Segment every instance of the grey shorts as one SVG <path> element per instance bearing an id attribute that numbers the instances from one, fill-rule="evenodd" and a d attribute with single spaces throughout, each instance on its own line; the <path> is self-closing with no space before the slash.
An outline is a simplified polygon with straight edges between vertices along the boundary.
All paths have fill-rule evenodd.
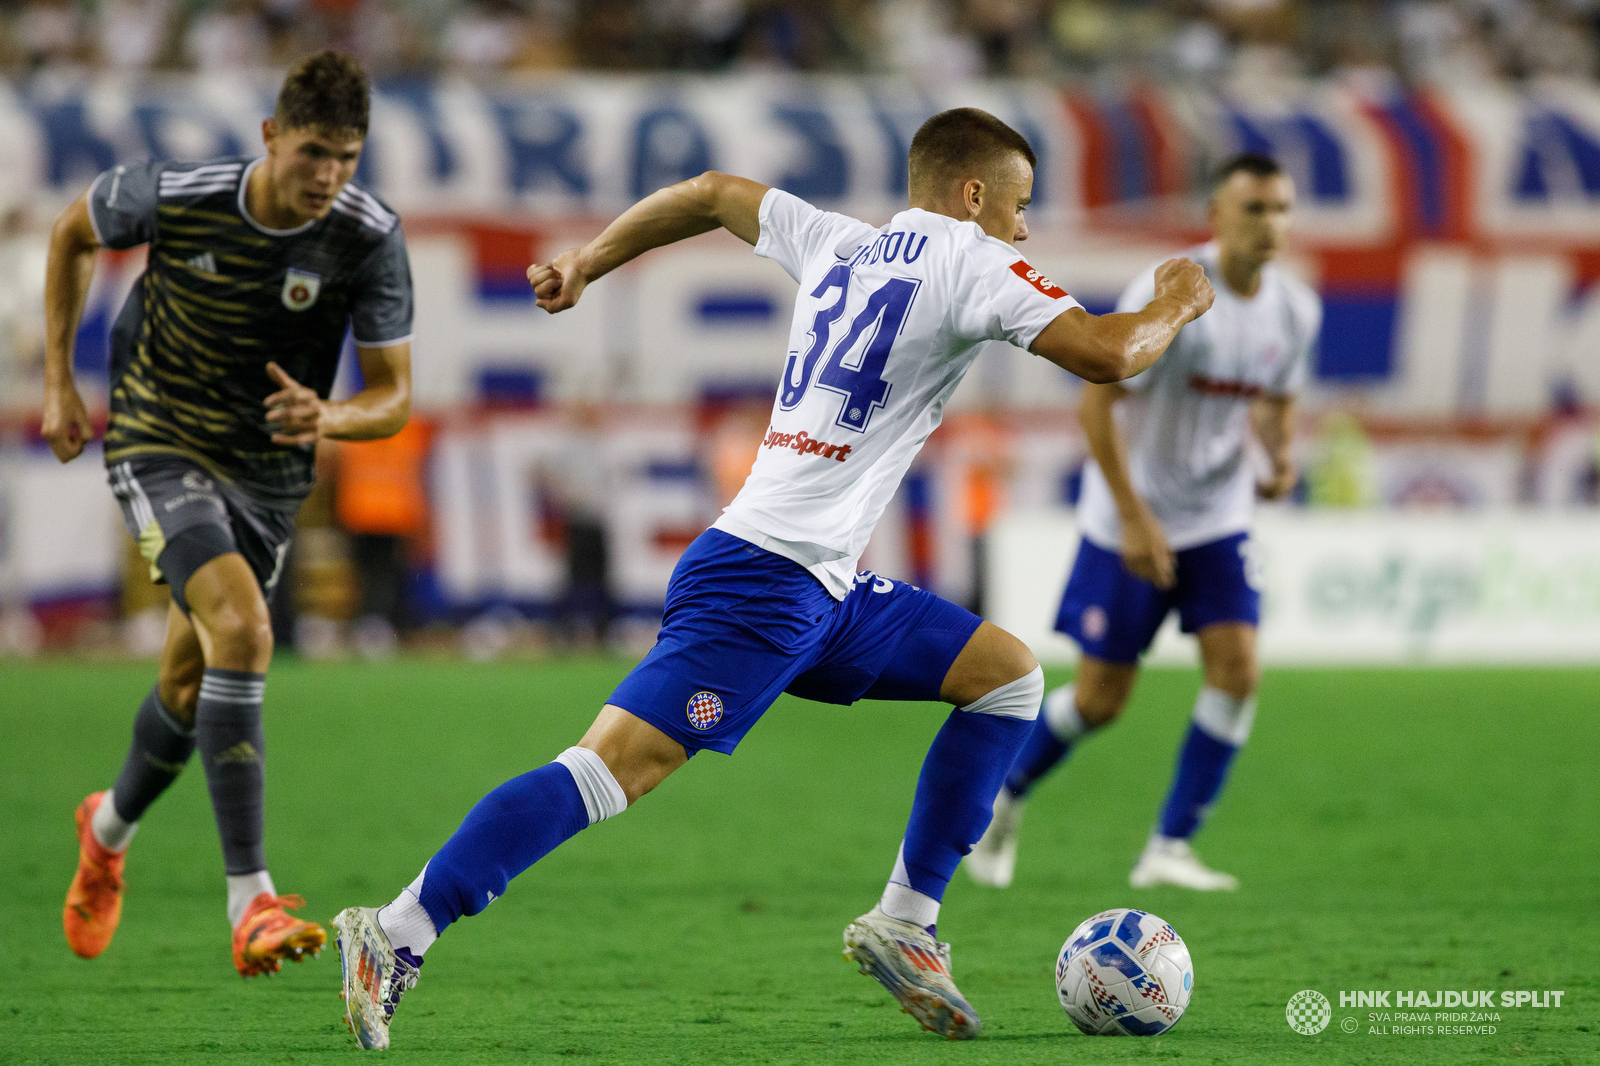
<path id="1" fill-rule="evenodd" d="M 298 503 L 290 507 L 264 502 L 213 476 L 202 465 L 179 456 L 156 454 L 136 457 L 108 465 L 108 477 L 130 533 L 136 538 L 155 582 L 170 584 L 174 601 L 187 613 L 184 589 L 190 576 L 207 563 L 223 554 L 238 553 L 245 559 L 267 599 L 271 598 L 279 580 L 293 534 Z"/>

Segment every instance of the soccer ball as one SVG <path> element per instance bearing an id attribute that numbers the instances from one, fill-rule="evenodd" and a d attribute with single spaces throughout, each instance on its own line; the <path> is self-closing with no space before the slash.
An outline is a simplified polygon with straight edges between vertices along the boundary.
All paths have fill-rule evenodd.
<path id="1" fill-rule="evenodd" d="M 1077 927 L 1060 950 L 1056 965 L 1056 983 L 1059 1000 L 1068 1017 L 1086 1034 L 1151 1036 L 1163 1033 L 1176 1024 L 1189 1004 L 1193 986 L 1193 968 L 1188 948 L 1169 923 L 1145 911 L 1121 908 L 1098 913 Z"/>

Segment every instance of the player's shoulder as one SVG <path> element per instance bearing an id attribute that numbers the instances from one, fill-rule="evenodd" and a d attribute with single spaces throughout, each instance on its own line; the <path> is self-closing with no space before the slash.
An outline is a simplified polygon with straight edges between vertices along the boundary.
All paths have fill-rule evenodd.
<path id="1" fill-rule="evenodd" d="M 167 160 L 144 164 L 155 175 L 157 196 L 161 201 L 193 200 L 222 193 L 233 194 L 240 185 L 250 161 L 247 157 L 225 157 L 203 160 Z"/>
<path id="2" fill-rule="evenodd" d="M 378 237 L 387 237 L 397 232 L 400 225 L 400 215 L 379 197 L 357 182 L 353 180 L 347 183 L 333 202 L 332 211 L 371 235 Z"/>
<path id="3" fill-rule="evenodd" d="M 1277 264 L 1271 264 L 1269 268 L 1273 274 L 1276 285 L 1287 312 L 1299 325 L 1315 328 L 1322 315 L 1322 302 L 1319 294 L 1308 284 Z"/>
<path id="4" fill-rule="evenodd" d="M 1319 313 L 1322 305 L 1321 297 L 1313 287 L 1298 277 L 1280 267 L 1274 266 L 1286 299 L 1296 310 L 1314 313 Z"/>

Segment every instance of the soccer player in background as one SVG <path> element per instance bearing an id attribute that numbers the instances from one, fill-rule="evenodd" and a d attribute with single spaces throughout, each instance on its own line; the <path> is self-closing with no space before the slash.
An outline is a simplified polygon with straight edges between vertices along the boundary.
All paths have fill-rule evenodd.
<path id="1" fill-rule="evenodd" d="M 1230 160 L 1218 172 L 1208 210 L 1215 240 L 1187 253 L 1203 267 L 1217 294 L 1211 311 L 1183 328 L 1160 363 L 1125 382 L 1086 384 L 1079 413 L 1092 457 L 1085 467 L 1078 516 L 1082 538 L 1054 627 L 1079 643 L 1082 652 L 1075 683 L 1051 691 L 1013 768 L 995 799 L 993 822 L 965 862 L 978 883 L 1005 888 L 1013 878 L 1019 824 L 1026 795 L 1085 735 L 1113 721 L 1126 705 L 1143 655 L 1169 612 L 1177 609 L 1182 629 L 1198 637 L 1204 679 L 1161 816 L 1129 878 L 1134 888 L 1168 884 L 1203 890 L 1233 890 L 1236 879 L 1203 865 L 1188 845 L 1223 786 L 1231 762 L 1249 734 L 1256 711 L 1258 594 L 1250 572 L 1249 529 L 1255 496 L 1278 499 L 1292 491 L 1298 477 L 1290 455 L 1294 406 L 1320 326 L 1321 304 L 1315 293 L 1273 264 L 1289 232 L 1294 204 L 1294 184 L 1271 158 L 1246 154 Z M 1118 309 L 1142 306 L 1155 290 L 1154 268 L 1135 280 L 1122 295 Z M 1271 478 L 1258 486 L 1247 454 L 1251 428 L 1271 461 Z M 1114 414 L 1119 403 L 1130 409 L 1122 427 Z"/>
<path id="2" fill-rule="evenodd" d="M 552 313 L 574 306 L 588 284 L 646 251 L 723 226 L 799 281 L 788 354 L 766 436 L 744 487 L 716 523 L 690 546 L 673 571 L 659 641 L 610 698 L 578 745 L 488 793 L 407 888 L 382 909 L 351 907 L 335 918 L 349 1021 L 362 1047 L 386 1047 L 394 1010 L 438 936 L 460 917 L 480 913 L 512 879 L 576 832 L 626 809 L 702 749 L 729 753 L 782 691 L 840 705 L 864 698 L 945 701 L 956 706 L 927 753 L 904 841 L 880 902 L 845 930 L 846 955 L 883 984 L 924 1027 L 957 1040 L 977 1035 L 980 1021 L 950 979 L 948 947 L 934 937 L 940 899 L 960 859 L 988 823 L 995 793 L 1038 712 L 1043 673 L 1020 640 L 923 590 L 854 569 L 876 522 L 982 344 L 1003 338 L 1093 381 L 1118 381 L 1152 364 L 1182 325 L 1209 307 L 1211 293 L 1198 266 L 1183 259 L 1159 267 L 1145 307 L 1096 318 L 1027 264 L 1012 245 L 1028 236 L 1023 211 L 1031 197 L 1035 156 L 1023 137 L 986 112 L 962 108 L 932 117 L 909 148 L 911 207 L 879 229 L 748 180 L 712 172 L 657 192 L 630 208 L 591 243 L 528 270 L 539 305 Z"/>
<path id="3" fill-rule="evenodd" d="M 125 852 L 146 809 L 173 782 L 198 746 L 222 844 L 235 967 L 244 976 L 270 972 L 323 946 L 325 930 L 286 913 L 303 901 L 277 892 L 264 855 L 262 699 L 272 644 L 267 602 L 279 580 L 299 505 L 311 489 L 317 440 L 381 438 L 398 432 L 409 415 L 412 288 L 403 235 L 396 214 L 352 181 L 368 126 L 367 76 L 351 58 L 325 51 L 300 61 L 286 77 L 273 116 L 262 123 L 266 156 L 193 163 L 128 163 L 107 171 L 59 216 L 51 236 L 46 289 L 47 371 L 42 434 L 62 463 L 79 456 L 93 432 L 72 378 L 73 344 L 98 248 L 149 246 L 148 264 L 119 315 L 111 338 L 110 417 L 103 449 L 110 483 L 155 580 L 169 584 L 172 601 L 157 683 L 135 713 L 132 746 L 112 789 L 90 794 L 76 809 L 80 860 L 62 912 L 68 944 L 81 957 L 94 958 L 108 946 L 121 916 Z M 366 388 L 342 403 L 327 400 L 347 331 L 352 329 Z"/>

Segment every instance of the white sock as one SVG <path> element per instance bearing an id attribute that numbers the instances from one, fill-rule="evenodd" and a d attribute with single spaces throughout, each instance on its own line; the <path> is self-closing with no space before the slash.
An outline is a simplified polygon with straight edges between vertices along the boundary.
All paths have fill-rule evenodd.
<path id="1" fill-rule="evenodd" d="M 1256 699 L 1253 694 L 1241 700 L 1222 690 L 1204 685 L 1197 697 L 1192 716 L 1195 725 L 1213 738 L 1236 748 L 1242 746 L 1250 735 L 1256 711 Z"/>
<path id="2" fill-rule="evenodd" d="M 890 880 L 880 900 L 879 909 L 887 916 L 925 928 L 936 924 L 941 902 L 910 887 L 909 877 L 904 864 L 902 843 Z"/>
<path id="3" fill-rule="evenodd" d="M 91 819 L 91 832 L 98 843 L 112 852 L 120 853 L 126 850 L 138 827 L 138 822 L 124 822 L 116 812 L 112 793 L 109 789 L 102 799 Z"/>
<path id="4" fill-rule="evenodd" d="M 399 894 L 394 901 L 379 908 L 377 922 L 395 949 L 403 948 L 420 957 L 437 938 L 438 934 L 429 915 L 420 902 L 420 893 L 426 873 L 426 864 L 423 870 L 410 885 Z"/>
<path id="5" fill-rule="evenodd" d="M 591 825 L 626 811 L 628 802 L 624 791 L 602 759 L 596 752 L 574 745 L 558 755 L 554 761 L 564 765 L 572 775 L 582 797 Z"/>
<path id="6" fill-rule="evenodd" d="M 1052 733 L 1059 741 L 1069 744 L 1081 738 L 1089 729 L 1083 720 L 1076 703 L 1075 684 L 1067 684 L 1053 690 L 1046 695 L 1043 702 L 1043 713 Z"/>
<path id="7" fill-rule="evenodd" d="M 273 896 L 277 895 L 271 876 L 267 871 L 264 870 L 242 875 L 226 875 L 228 893 L 227 913 L 230 926 L 236 927 L 250 904 L 262 891 Z"/>

